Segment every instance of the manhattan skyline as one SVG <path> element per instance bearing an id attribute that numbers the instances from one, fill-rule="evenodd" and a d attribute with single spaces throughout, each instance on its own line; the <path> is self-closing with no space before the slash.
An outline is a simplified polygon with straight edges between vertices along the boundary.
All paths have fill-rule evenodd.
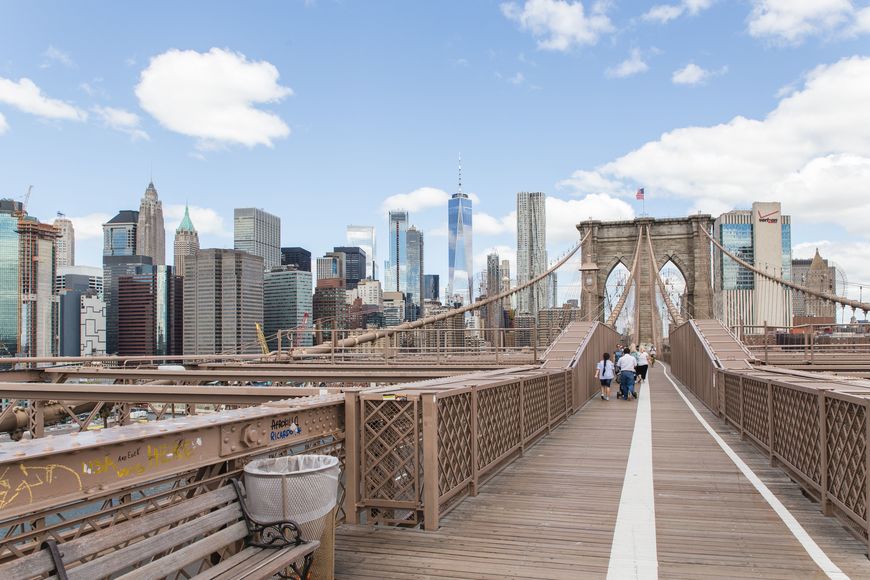
<path id="1" fill-rule="evenodd" d="M 282 218 L 282 246 L 304 246 L 318 257 L 342 242 L 347 224 L 374 225 L 379 247 L 386 248 L 387 210 L 404 208 L 426 237 L 426 272 L 447 278 L 446 202 L 455 189 L 455 158 L 463 153 L 464 187 L 474 201 L 474 272 L 481 272 L 492 249 L 515 263 L 515 194 L 521 190 L 547 193 L 548 254 L 557 257 L 576 240 L 575 224 L 583 220 L 632 218 L 641 210 L 632 197 L 637 187 L 647 188 L 647 212 L 657 217 L 749 207 L 752 201 L 783 198 L 783 210 L 795 217 L 795 257 L 811 257 L 815 247 L 847 269 L 851 281 L 864 282 L 860 267 L 870 242 L 852 216 L 864 208 L 862 192 L 870 171 L 870 139 L 866 132 L 870 86 L 867 2 L 841 2 L 823 12 L 794 13 L 759 2 L 674 2 L 670 11 L 639 4 L 539 0 L 403 6 L 319 1 L 248 10 L 226 3 L 125 7 L 94 17 L 100 6 L 10 3 L 0 27 L 0 195 L 18 198 L 33 184 L 28 212 L 49 223 L 60 210 L 76 223 L 76 263 L 97 266 L 101 259 L 101 225 L 121 210 L 134 210 L 152 177 L 164 206 L 167 234 L 175 233 L 187 202 L 203 247 L 232 247 L 232 212 L 235 207 L 259 207 Z M 227 124 L 222 105 L 189 90 L 190 103 L 174 97 L 171 88 L 187 77 L 201 86 L 230 93 L 243 78 L 247 86 Z M 99 35 L 113 50 L 104 52 L 90 41 Z"/>

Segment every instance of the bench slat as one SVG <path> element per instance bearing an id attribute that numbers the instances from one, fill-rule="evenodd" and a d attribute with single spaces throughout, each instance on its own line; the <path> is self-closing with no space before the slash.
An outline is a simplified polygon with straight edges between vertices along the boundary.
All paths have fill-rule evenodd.
<path id="1" fill-rule="evenodd" d="M 135 518 L 58 545 L 66 563 L 71 563 L 129 541 L 147 532 L 158 530 L 171 524 L 236 499 L 235 489 L 228 485 L 217 490 L 182 501 L 150 514 Z M 49 573 L 55 568 L 47 551 L 40 550 L 35 553 L 12 561 L 0 566 L 0 578 L 26 578 Z"/>
<path id="2" fill-rule="evenodd" d="M 251 553 L 249 557 L 239 560 L 230 568 L 222 569 L 218 575 L 210 574 L 213 570 L 208 570 L 204 573 L 196 576 L 191 580 L 236 580 L 240 578 L 247 580 L 261 580 L 271 578 L 278 572 L 284 569 L 295 561 L 316 550 L 320 544 L 317 540 L 309 543 L 291 548 L 279 549 L 260 549 L 256 552 Z"/>
<path id="3" fill-rule="evenodd" d="M 194 543 L 140 567 L 118 578 L 117 580 L 156 580 L 166 577 L 168 571 L 179 570 L 236 541 L 243 539 L 247 534 L 247 527 L 244 521 L 240 521 L 225 529 L 208 536 Z"/>
<path id="4" fill-rule="evenodd" d="M 67 570 L 70 580 L 77 579 L 88 580 L 113 574 L 181 544 L 229 523 L 233 523 L 241 518 L 241 510 L 238 503 L 234 503 L 201 517 L 175 527 L 145 540 L 114 551 L 109 554 Z"/>

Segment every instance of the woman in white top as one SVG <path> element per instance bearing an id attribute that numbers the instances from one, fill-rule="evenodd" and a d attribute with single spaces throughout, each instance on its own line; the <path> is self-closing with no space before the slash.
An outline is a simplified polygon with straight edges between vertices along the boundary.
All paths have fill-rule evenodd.
<path id="1" fill-rule="evenodd" d="M 597 365 L 594 376 L 600 380 L 601 398 L 604 400 L 609 400 L 611 389 L 611 383 L 615 375 L 613 362 L 610 359 L 610 354 L 605 352 L 602 359 Z"/>
<path id="2" fill-rule="evenodd" d="M 636 369 L 638 378 L 638 382 L 642 382 L 646 381 L 647 373 L 649 366 L 649 357 L 644 348 L 642 346 L 638 352 L 637 359 L 637 365 Z"/>

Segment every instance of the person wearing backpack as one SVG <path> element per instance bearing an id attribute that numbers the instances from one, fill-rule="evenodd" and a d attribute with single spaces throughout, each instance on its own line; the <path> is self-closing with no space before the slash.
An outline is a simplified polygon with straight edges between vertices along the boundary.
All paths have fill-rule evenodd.
<path id="1" fill-rule="evenodd" d="M 613 362 L 610 361 L 610 353 L 606 352 L 602 355 L 602 360 L 598 362 L 594 376 L 600 380 L 601 398 L 603 400 L 609 401 L 611 390 L 611 383 L 615 375 Z"/>

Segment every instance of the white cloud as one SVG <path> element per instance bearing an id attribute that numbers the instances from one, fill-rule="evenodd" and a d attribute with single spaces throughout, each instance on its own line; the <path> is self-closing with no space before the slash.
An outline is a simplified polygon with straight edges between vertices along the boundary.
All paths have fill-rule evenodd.
<path id="1" fill-rule="evenodd" d="M 73 223 L 75 233 L 76 241 L 80 241 L 92 239 L 101 239 L 103 236 L 103 224 L 109 221 L 112 216 L 105 213 L 93 213 L 78 217 L 67 216 Z"/>
<path id="2" fill-rule="evenodd" d="M 607 69 L 606 75 L 613 78 L 623 78 L 648 71 L 649 67 L 643 58 L 640 50 L 636 48 L 631 50 L 630 56 L 625 60 L 615 67 Z"/>
<path id="3" fill-rule="evenodd" d="M 522 7 L 515 2 L 506 2 L 500 5 L 504 16 L 518 23 L 522 29 L 529 31 L 538 39 L 538 47 L 547 50 L 566 51 L 576 46 L 596 44 L 600 36 L 612 32 L 614 28 L 606 13 L 609 3 L 603 0 L 593 3 L 591 11 L 587 13 L 581 1 L 557 0 L 526 0 Z"/>
<path id="4" fill-rule="evenodd" d="M 514 236 L 516 232 L 516 212 L 514 211 L 501 218 L 497 218 L 482 212 L 475 212 L 473 218 L 473 229 L 475 235 L 494 236 L 509 233 Z"/>
<path id="5" fill-rule="evenodd" d="M 443 207 L 446 212 L 447 203 L 451 195 L 441 189 L 430 187 L 422 187 L 408 193 L 392 195 L 383 201 L 381 207 L 382 211 L 386 212 L 392 210 L 420 211 L 426 209 L 437 207 Z M 480 203 L 479 197 L 475 194 L 469 193 L 469 197 L 475 205 Z"/>
<path id="6" fill-rule="evenodd" d="M 573 199 L 567 200 L 550 196 L 546 197 L 547 242 L 560 244 L 577 242 L 580 237 L 576 225 L 583 221 L 590 219 L 596 219 L 612 221 L 633 219 L 635 215 L 631 206 L 623 200 L 612 197 L 606 194 L 590 194 L 581 199 Z"/>
<path id="7" fill-rule="evenodd" d="M 272 146 L 274 140 L 288 136 L 291 130 L 277 114 L 257 108 L 258 104 L 278 102 L 293 93 L 291 89 L 278 84 L 279 72 L 272 63 L 250 61 L 242 54 L 218 48 L 213 48 L 205 53 L 173 49 L 152 58 L 148 66 L 141 72 L 140 81 L 135 90 L 141 107 L 168 129 L 186 135 L 198 138 L 202 149 L 213 149 L 229 144 L 239 144 L 251 147 L 258 145 Z"/>
<path id="8" fill-rule="evenodd" d="M 78 121 L 85 121 L 88 114 L 66 102 L 46 97 L 42 92 L 40 88 L 27 78 L 22 78 L 17 82 L 0 77 L 0 102 L 5 103 L 25 112 L 49 119 L 62 119 Z"/>
<path id="9" fill-rule="evenodd" d="M 853 34 L 870 33 L 870 6 L 868 6 L 856 12 L 854 24 L 850 32 Z"/>
<path id="10" fill-rule="evenodd" d="M 9 126 L 4 116 L 0 112 L 0 135 L 1 135 L 9 130 Z"/>
<path id="11" fill-rule="evenodd" d="M 510 84 L 519 85 L 525 82 L 525 78 L 522 72 L 518 72 L 511 77 L 507 79 Z"/>
<path id="12" fill-rule="evenodd" d="M 592 171 L 583 171 L 579 179 L 569 179 L 562 183 L 582 194 L 597 190 L 589 187 L 597 182 L 607 184 L 629 195 L 641 184 L 649 193 L 688 200 L 697 208 L 718 212 L 736 207 L 745 207 L 757 200 L 781 199 L 784 212 L 794 216 L 795 220 L 837 224 L 838 228 L 870 235 L 859 216 L 866 215 L 870 208 L 866 191 L 870 176 L 870 107 L 870 58 L 852 57 L 814 70 L 807 75 L 799 89 L 785 98 L 764 118 L 754 119 L 739 116 L 719 125 L 677 128 Z"/>
<path id="13" fill-rule="evenodd" d="M 672 81 L 674 84 L 693 85 L 701 84 L 707 81 L 714 73 L 701 67 L 693 63 L 689 63 L 684 67 L 675 71 L 672 75 Z"/>
<path id="14" fill-rule="evenodd" d="M 834 33 L 842 29 L 843 25 L 852 21 L 855 11 L 852 0 L 754 0 L 754 6 L 749 18 L 749 31 L 752 36 L 767 38 L 790 44 L 796 44 L 811 36 Z"/>
<path id="15" fill-rule="evenodd" d="M 190 205 L 189 208 L 190 217 L 194 227 L 200 235 L 212 235 L 227 238 L 231 238 L 233 234 L 227 227 L 222 216 L 215 209 Z M 164 205 L 164 213 L 166 221 L 166 228 L 168 232 L 174 232 L 180 223 L 184 215 L 185 205 L 181 204 Z"/>
<path id="16" fill-rule="evenodd" d="M 666 4 L 656 5 L 643 15 L 643 19 L 649 21 L 656 21 L 661 23 L 665 23 L 681 16 L 686 13 L 693 15 L 712 6 L 714 0 L 685 0 L 676 4 Z"/>
<path id="17" fill-rule="evenodd" d="M 145 131 L 140 128 L 140 117 L 134 113 L 121 109 L 106 107 L 96 106 L 91 109 L 102 121 L 104 125 L 115 130 L 126 133 L 131 136 L 131 140 L 150 140 L 149 136 Z"/>
<path id="18" fill-rule="evenodd" d="M 70 68 L 75 68 L 75 63 L 69 55 L 53 46 L 51 44 L 42 55 L 51 62 L 56 62 Z M 51 65 L 47 62 L 44 62 L 41 66 L 41 68 L 47 68 Z"/>
<path id="19" fill-rule="evenodd" d="M 496 245 L 488 247 L 482 251 L 475 254 L 473 258 L 474 268 L 474 272 L 485 272 L 487 265 L 487 258 L 489 254 L 496 253 L 499 257 L 499 263 L 503 260 L 508 260 L 510 264 L 510 270 L 512 279 L 516 277 L 516 248 L 511 246 L 503 245 Z"/>

